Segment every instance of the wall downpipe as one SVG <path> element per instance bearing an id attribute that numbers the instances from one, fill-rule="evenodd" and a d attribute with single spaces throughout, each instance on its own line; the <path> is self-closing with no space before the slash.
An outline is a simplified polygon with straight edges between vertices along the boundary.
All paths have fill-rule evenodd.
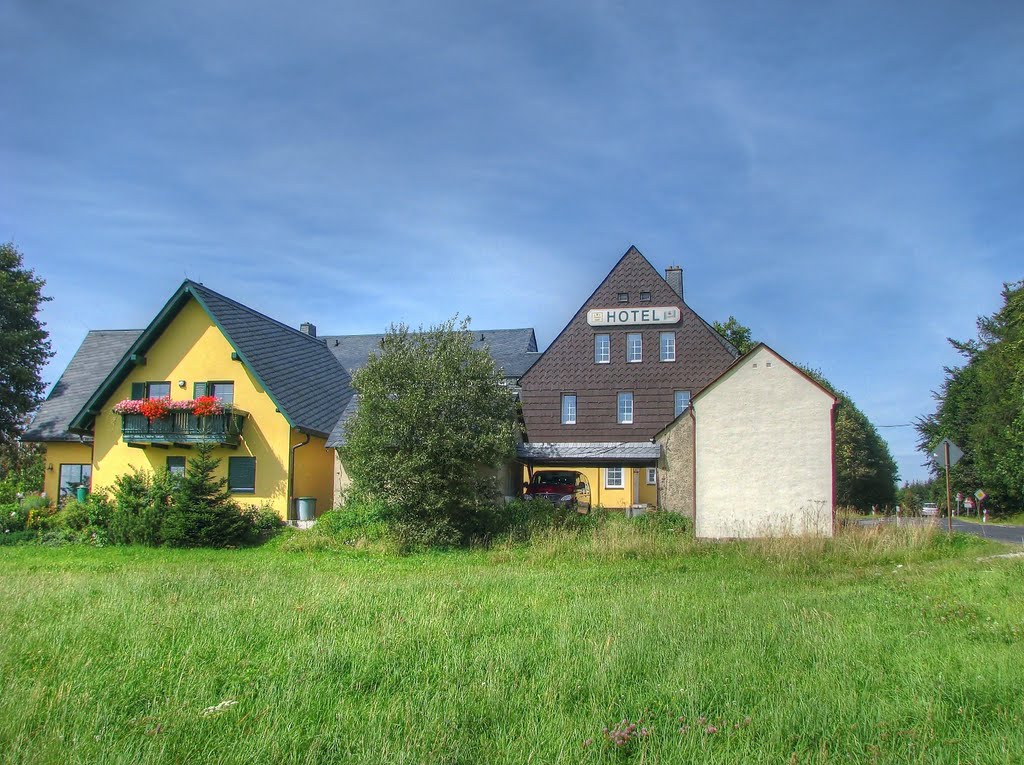
<path id="1" fill-rule="evenodd" d="M 309 433 L 305 433 L 305 441 L 291 446 L 289 457 L 288 484 L 288 520 L 296 520 L 297 516 L 297 512 L 295 507 L 294 488 L 295 453 L 300 448 L 307 445 L 310 441 L 311 437 Z"/>

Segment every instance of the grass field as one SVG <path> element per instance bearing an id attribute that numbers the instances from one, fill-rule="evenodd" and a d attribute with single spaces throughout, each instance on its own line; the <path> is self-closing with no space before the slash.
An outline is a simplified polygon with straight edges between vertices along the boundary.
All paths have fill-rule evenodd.
<path id="1" fill-rule="evenodd" d="M 374 553 L 286 552 L 278 540 L 260 549 L 217 551 L 16 547 L 0 551 L 0 761 L 15 763 L 588 763 L 632 761 L 650 763 L 1003 763 L 1024 761 L 1024 559 L 976 559 L 999 549 L 967 536 L 948 539 L 927 529 L 852 530 L 833 541 L 700 544 L 683 535 L 617 523 L 586 540 L 555 535 L 523 547 L 393 557 Z M 640 727 L 618 748 L 602 734 L 624 719 Z"/>

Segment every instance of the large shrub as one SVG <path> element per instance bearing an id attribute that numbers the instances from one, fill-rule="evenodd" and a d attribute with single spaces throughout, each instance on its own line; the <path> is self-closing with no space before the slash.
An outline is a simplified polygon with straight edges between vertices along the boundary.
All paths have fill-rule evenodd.
<path id="1" fill-rule="evenodd" d="M 467 321 L 456 327 L 453 319 L 441 326 L 411 334 L 406 326 L 392 326 L 381 342 L 381 354 L 371 356 L 366 366 L 354 375 L 353 384 L 359 395 L 359 408 L 347 425 L 343 458 L 353 481 L 352 497 L 384 506 L 394 534 L 413 545 L 445 545 L 469 541 L 487 530 L 491 509 L 498 496 L 496 484 L 485 468 L 496 468 L 515 454 L 516 401 L 487 350 L 475 349 Z"/>

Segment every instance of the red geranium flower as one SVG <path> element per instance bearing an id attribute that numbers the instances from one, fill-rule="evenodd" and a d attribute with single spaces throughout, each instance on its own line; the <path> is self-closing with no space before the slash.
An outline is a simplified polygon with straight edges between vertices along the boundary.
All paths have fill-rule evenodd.
<path id="1" fill-rule="evenodd" d="M 156 419 L 161 419 L 167 416 L 169 410 L 168 399 L 162 398 L 152 398 L 142 401 L 139 407 L 139 413 L 147 417 L 150 422 Z"/>
<path id="2" fill-rule="evenodd" d="M 222 403 L 213 396 L 202 396 L 195 399 L 193 403 L 192 410 L 193 414 L 197 416 L 205 416 L 222 414 L 224 410 Z"/>

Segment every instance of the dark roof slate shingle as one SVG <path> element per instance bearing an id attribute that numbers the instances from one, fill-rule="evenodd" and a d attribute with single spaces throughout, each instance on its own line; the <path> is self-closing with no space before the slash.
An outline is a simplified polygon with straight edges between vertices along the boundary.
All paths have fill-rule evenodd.
<path id="1" fill-rule="evenodd" d="M 526 372 L 539 355 L 534 331 L 531 327 L 518 329 L 470 330 L 474 337 L 473 348 L 489 350 L 497 366 L 503 370 L 505 376 L 518 378 Z M 326 335 L 322 337 L 333 354 L 350 374 L 365 366 L 370 356 L 379 352 L 384 333 L 361 335 Z"/>
<path id="2" fill-rule="evenodd" d="M 268 392 L 294 427 L 325 435 L 331 432 L 353 393 L 350 376 L 323 341 L 268 317 L 244 305 L 193 282 L 191 286 L 194 293 L 207 308 L 245 362 L 265 385 Z"/>
<path id="3" fill-rule="evenodd" d="M 661 452 L 661 445 L 657 443 L 643 442 L 611 442 L 565 443 L 550 442 L 546 443 L 522 443 L 517 446 L 517 457 L 536 463 L 565 463 L 581 461 L 593 462 L 598 461 L 623 462 L 650 461 L 659 459 Z"/>
<path id="4" fill-rule="evenodd" d="M 139 336 L 143 330 L 93 330 L 88 332 L 83 342 L 35 415 L 29 429 L 22 438 L 26 441 L 80 441 L 78 436 L 67 431 L 71 421 L 75 417 L 95 391 L 100 382 L 110 373 Z"/>

